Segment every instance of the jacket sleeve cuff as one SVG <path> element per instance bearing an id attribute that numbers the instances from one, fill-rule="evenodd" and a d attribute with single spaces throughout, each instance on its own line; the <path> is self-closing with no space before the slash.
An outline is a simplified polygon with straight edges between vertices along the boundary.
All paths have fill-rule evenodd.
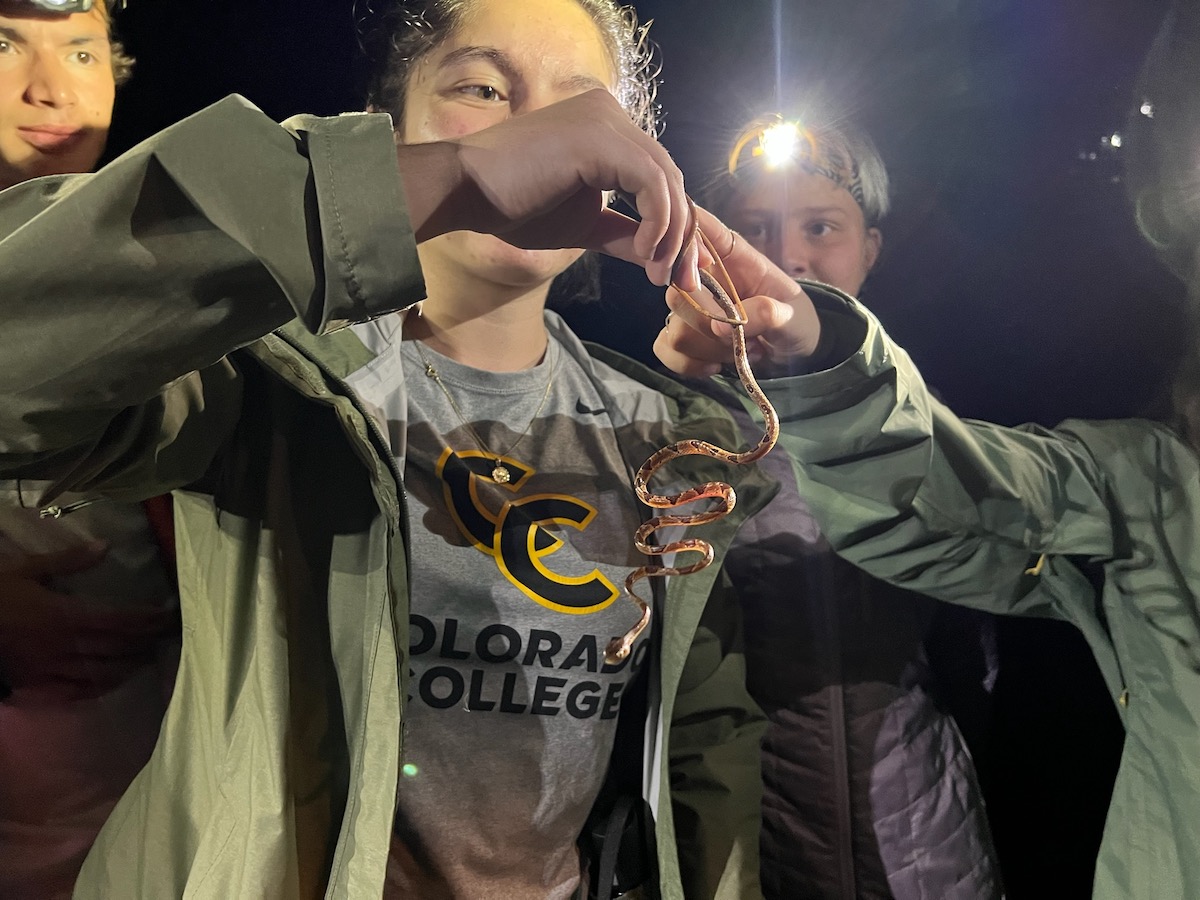
<path id="1" fill-rule="evenodd" d="M 169 128 L 123 158 L 132 167 L 149 153 L 166 172 L 176 187 L 212 226 L 244 248 L 272 277 L 308 330 L 320 333 L 399 309 L 425 295 L 415 242 L 408 220 L 389 115 L 356 113 L 327 119 L 298 115 L 281 127 L 243 98 L 233 95 Z M 146 212 L 174 227 L 182 213 L 150 206 Z M 134 228 L 147 216 L 135 209 Z"/>
<path id="2" fill-rule="evenodd" d="M 826 286 L 818 287 L 806 284 L 805 290 L 817 309 L 822 329 L 822 343 L 827 348 L 823 355 L 828 360 L 838 360 L 835 364 L 818 371 L 768 380 L 762 386 L 783 421 L 805 418 L 823 412 L 836 405 L 852 406 L 861 400 L 864 388 L 883 374 L 894 370 L 897 357 L 904 353 L 888 337 L 875 317 L 860 303 L 847 295 Z"/>
<path id="3" fill-rule="evenodd" d="M 333 118 L 297 117 L 286 123 L 306 145 L 311 167 L 320 227 L 324 275 L 324 302 L 314 310 L 320 314 L 306 324 L 315 333 L 327 333 L 407 306 L 426 296 L 414 233 L 407 215 L 407 206 L 397 162 L 391 120 L 386 114 L 354 113 Z"/>

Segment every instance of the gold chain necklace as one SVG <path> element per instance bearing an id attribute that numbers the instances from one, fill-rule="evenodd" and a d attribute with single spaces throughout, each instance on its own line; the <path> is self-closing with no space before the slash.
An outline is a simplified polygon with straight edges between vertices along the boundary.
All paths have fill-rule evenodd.
<path id="1" fill-rule="evenodd" d="M 499 484 L 508 484 L 512 479 L 511 471 L 503 464 L 502 459 L 512 453 L 523 440 L 542 411 L 550 394 L 559 357 L 556 352 L 553 366 L 550 368 L 544 393 L 533 415 L 521 433 L 506 450 L 498 454 L 492 452 L 463 413 L 435 367 L 425 354 L 419 340 L 413 340 L 415 347 L 425 369 L 425 375 L 433 380 L 444 394 L 453 410 L 485 456 L 493 458 L 494 464 L 490 474 L 493 481 Z M 549 355 L 550 347 L 548 342 L 547 352 Z"/>

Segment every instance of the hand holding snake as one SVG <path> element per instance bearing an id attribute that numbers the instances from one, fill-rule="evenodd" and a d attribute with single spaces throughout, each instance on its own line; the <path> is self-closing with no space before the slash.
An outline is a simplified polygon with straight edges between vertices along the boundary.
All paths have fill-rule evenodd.
<path id="1" fill-rule="evenodd" d="M 757 374 L 790 374 L 798 368 L 808 368 L 808 360 L 817 349 L 821 333 L 820 319 L 809 297 L 792 276 L 785 272 L 705 209 L 697 207 L 696 216 L 701 228 L 718 250 L 724 267 L 737 286 L 748 321 L 744 328 L 751 361 Z M 660 332 L 655 341 L 654 353 L 668 369 L 688 377 L 705 377 L 733 364 L 731 326 L 703 315 L 679 292 L 672 290 L 667 293 L 667 305 L 672 311 L 670 327 Z"/>

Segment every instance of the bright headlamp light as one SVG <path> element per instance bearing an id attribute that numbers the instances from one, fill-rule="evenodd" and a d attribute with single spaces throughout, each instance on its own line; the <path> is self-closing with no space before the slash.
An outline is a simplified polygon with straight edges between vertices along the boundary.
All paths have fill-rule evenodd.
<path id="1" fill-rule="evenodd" d="M 806 173 L 819 175 L 846 189 L 861 207 L 864 203 L 863 185 L 858 165 L 844 138 L 827 130 L 809 126 L 800 121 L 789 121 L 776 114 L 762 117 L 749 123 L 734 143 L 728 159 L 728 173 L 734 176 L 749 163 L 757 163 L 757 168 L 770 172 L 795 168 Z"/>

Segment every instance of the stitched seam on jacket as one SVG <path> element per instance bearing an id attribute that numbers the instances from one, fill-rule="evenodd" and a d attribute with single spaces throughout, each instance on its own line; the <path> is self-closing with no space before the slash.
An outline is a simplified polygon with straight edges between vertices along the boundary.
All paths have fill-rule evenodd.
<path id="1" fill-rule="evenodd" d="M 326 151 L 326 167 L 330 189 L 332 208 L 339 240 L 341 259 L 347 274 L 347 279 L 351 299 L 357 304 L 361 306 L 363 302 L 363 292 L 356 273 L 348 242 L 340 209 L 339 196 L 336 186 L 335 169 L 333 163 L 333 141 L 329 133 L 323 133 L 322 138 Z"/>

